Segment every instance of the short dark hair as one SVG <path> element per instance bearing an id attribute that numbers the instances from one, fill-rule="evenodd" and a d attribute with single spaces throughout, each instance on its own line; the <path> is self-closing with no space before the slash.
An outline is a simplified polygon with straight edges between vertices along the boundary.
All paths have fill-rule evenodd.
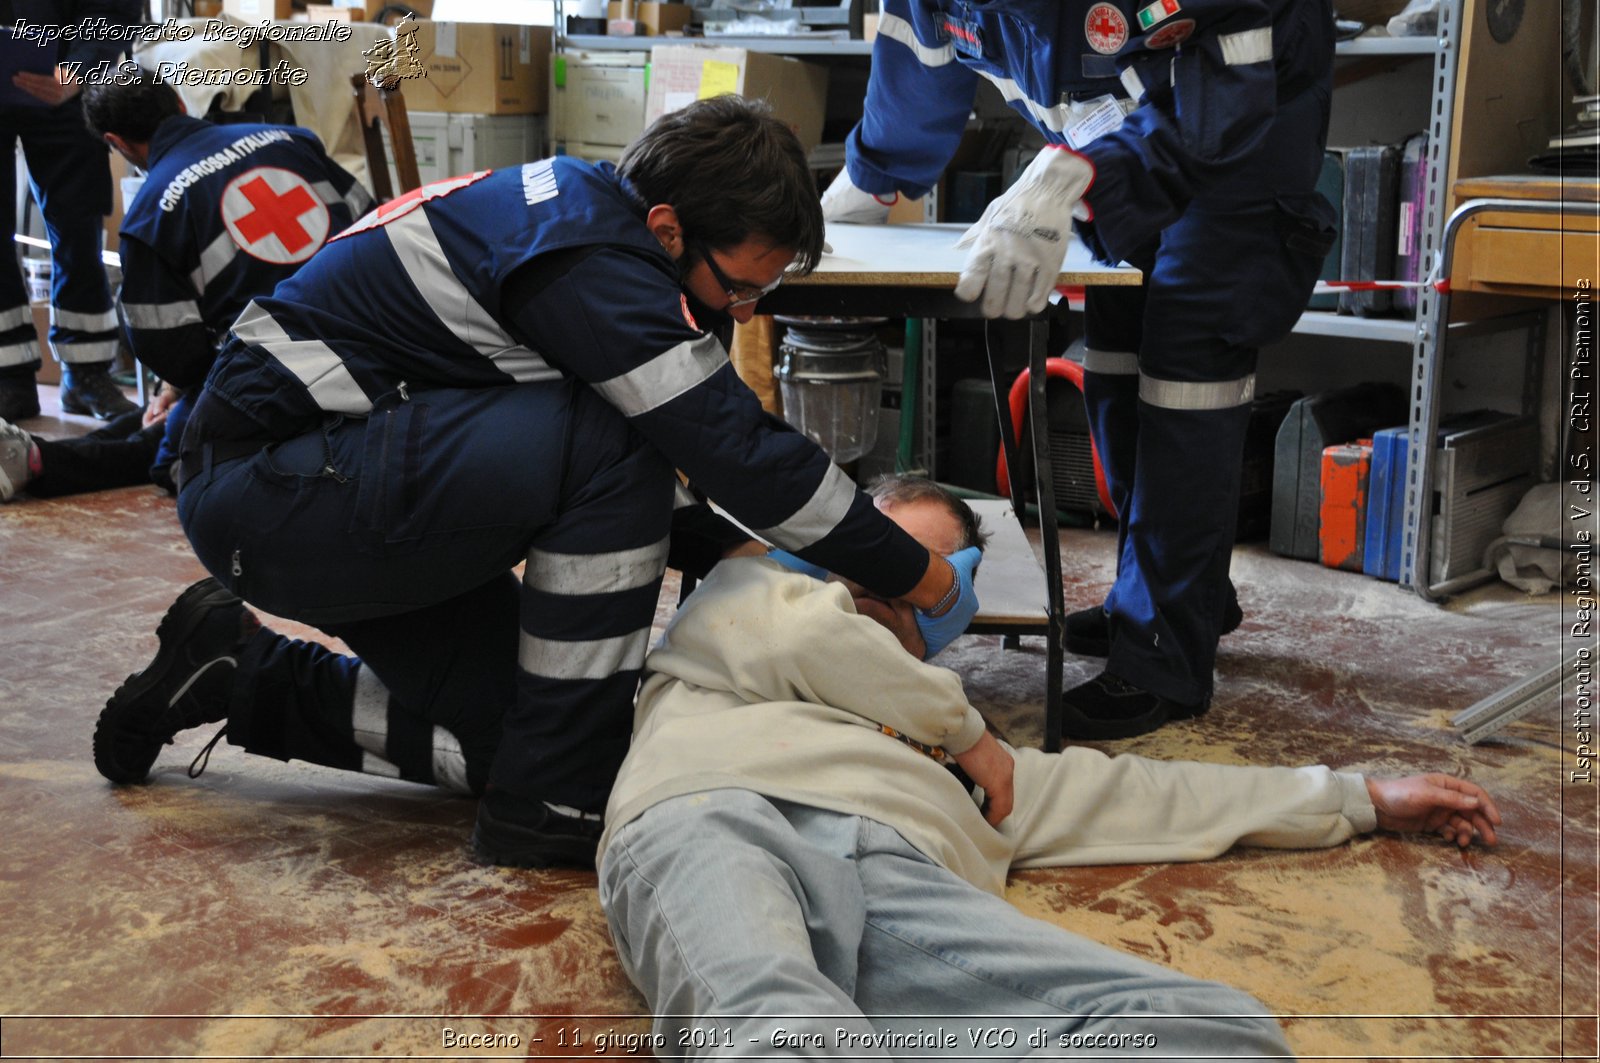
<path id="1" fill-rule="evenodd" d="M 990 535 L 982 526 L 981 520 L 966 502 L 943 485 L 924 477 L 902 474 L 887 474 L 877 478 L 868 487 L 868 493 L 877 501 L 893 505 L 925 501 L 932 501 L 941 505 L 959 522 L 961 529 L 959 549 L 976 546 L 981 550 L 986 548 Z"/>
<path id="2" fill-rule="evenodd" d="M 687 236 L 718 249 L 729 249 L 754 236 L 769 239 L 777 246 L 796 249 L 796 273 L 809 273 L 821 259 L 824 225 L 815 181 L 798 138 L 786 124 L 772 116 L 766 103 L 728 94 L 700 100 L 660 117 L 622 153 L 617 170 L 650 205 L 667 204 L 675 210 Z"/>
<path id="3" fill-rule="evenodd" d="M 153 72 L 140 70 L 137 74 L 118 73 L 115 77 L 86 84 L 81 93 L 84 117 L 89 128 L 98 138 L 110 132 L 132 143 L 148 143 L 161 123 L 170 117 L 183 113 L 181 102 L 172 86 L 159 80 Z"/>

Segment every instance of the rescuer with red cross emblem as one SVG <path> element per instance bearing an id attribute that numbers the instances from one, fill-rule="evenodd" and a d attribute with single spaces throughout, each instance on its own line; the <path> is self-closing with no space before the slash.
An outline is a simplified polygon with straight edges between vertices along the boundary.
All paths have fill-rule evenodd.
<path id="1" fill-rule="evenodd" d="M 1067 616 L 1066 648 L 1108 660 L 1104 673 L 1064 693 L 1064 731 L 1078 739 L 1124 739 L 1208 711 L 1218 639 L 1243 619 L 1228 574 L 1258 348 L 1286 336 L 1306 303 L 1334 234 L 1332 207 L 1315 190 L 1327 136 L 1334 40 L 1329 0 L 883 0 L 863 118 L 847 140 L 847 165 L 822 198 L 828 222 L 880 223 L 898 193 L 919 197 L 935 184 L 958 146 L 980 80 L 988 80 L 1043 138 L 1043 149 L 960 240 L 969 250 L 956 292 L 991 317 L 1019 318 L 1044 312 L 1073 229 L 1100 260 L 1137 266 L 1146 278 L 1139 288 L 1090 288 L 1086 296 L 1084 396 L 1119 523 L 1118 575 L 1104 603 Z"/>
<path id="2" fill-rule="evenodd" d="M 192 396 L 213 363 L 221 338 L 252 297 L 266 295 L 371 206 L 372 198 L 354 178 L 327 155 L 316 135 L 303 128 L 246 123 L 220 124 L 187 116 L 178 93 L 146 71 L 88 84 L 82 91 L 85 118 L 94 134 L 147 174 L 120 227 L 123 282 L 119 300 L 135 357 L 164 381 L 142 416 L 133 410 L 87 438 L 50 441 L 32 437 L 29 471 L 0 488 L 0 501 L 21 488 L 37 496 L 56 496 L 149 482 L 174 490 L 171 473 Z"/>

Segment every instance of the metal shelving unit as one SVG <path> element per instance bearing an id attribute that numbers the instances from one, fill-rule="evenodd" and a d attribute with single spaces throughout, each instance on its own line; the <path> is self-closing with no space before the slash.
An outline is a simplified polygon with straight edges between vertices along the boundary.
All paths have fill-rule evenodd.
<path id="1" fill-rule="evenodd" d="M 1431 499 L 1423 497 L 1425 464 L 1432 459 L 1432 445 L 1422 443 L 1423 426 L 1434 416 L 1420 385 L 1440 350 L 1439 335 L 1429 325 L 1438 295 L 1429 287 L 1421 289 L 1415 318 L 1365 318 L 1313 311 L 1304 312 L 1294 328 L 1295 333 L 1410 345 L 1412 353 L 1412 384 L 1410 402 L 1406 505 L 1400 583 L 1421 593 L 1427 574 L 1418 582 L 1415 563 L 1419 533 L 1431 515 Z M 1426 37 L 1360 37 L 1337 44 L 1337 57 L 1433 56 L 1433 68 L 1429 96 L 1428 161 L 1424 211 L 1421 221 L 1421 259 L 1432 266 L 1440 255 L 1451 144 L 1452 124 L 1463 0 L 1441 0 L 1437 35 Z"/>

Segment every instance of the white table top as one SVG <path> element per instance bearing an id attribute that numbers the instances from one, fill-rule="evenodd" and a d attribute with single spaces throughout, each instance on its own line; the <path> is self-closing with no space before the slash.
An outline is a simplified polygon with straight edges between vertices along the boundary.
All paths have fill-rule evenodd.
<path id="1" fill-rule="evenodd" d="M 915 224 L 871 225 L 830 223 L 825 234 L 833 252 L 824 255 L 816 272 L 786 284 L 879 285 L 949 289 L 956 285 L 966 253 L 954 245 L 969 226 L 962 224 Z M 1057 285 L 1136 285 L 1142 282 L 1141 271 L 1125 265 L 1113 267 L 1096 262 L 1076 235 L 1070 240 Z"/>

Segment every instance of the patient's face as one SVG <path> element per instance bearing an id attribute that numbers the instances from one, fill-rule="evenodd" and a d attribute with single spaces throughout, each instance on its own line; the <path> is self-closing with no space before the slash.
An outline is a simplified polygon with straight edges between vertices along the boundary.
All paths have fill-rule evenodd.
<path id="1" fill-rule="evenodd" d="M 942 505 L 932 500 L 895 504 L 877 503 L 881 511 L 925 547 L 942 556 L 956 552 L 960 546 L 962 531 L 960 521 Z M 916 623 L 914 608 L 903 599 L 886 599 L 872 595 L 858 584 L 844 581 L 852 593 L 858 613 L 876 620 L 894 634 L 906 650 L 920 659 L 924 656 L 926 647 Z"/>

